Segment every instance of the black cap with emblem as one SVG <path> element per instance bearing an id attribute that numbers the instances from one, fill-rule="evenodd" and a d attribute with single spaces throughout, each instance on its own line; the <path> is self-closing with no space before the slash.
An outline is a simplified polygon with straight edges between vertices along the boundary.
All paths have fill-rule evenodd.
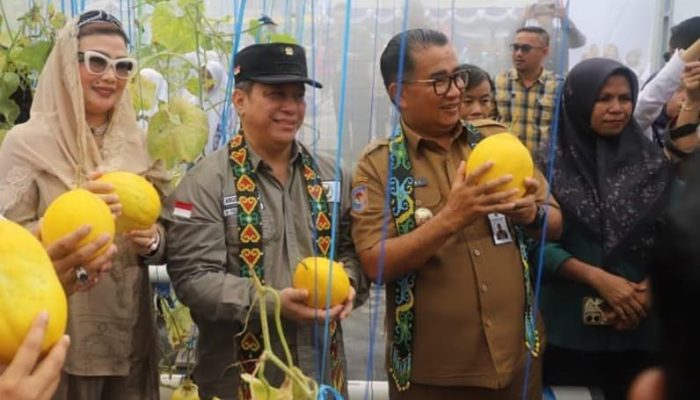
<path id="1" fill-rule="evenodd" d="M 302 82 L 318 88 L 323 88 L 320 83 L 308 77 L 305 52 L 303 47 L 295 44 L 275 43 L 257 44 L 246 47 L 238 52 L 235 58 L 234 74 L 236 82 L 250 81 L 268 84 L 276 84 Z"/>

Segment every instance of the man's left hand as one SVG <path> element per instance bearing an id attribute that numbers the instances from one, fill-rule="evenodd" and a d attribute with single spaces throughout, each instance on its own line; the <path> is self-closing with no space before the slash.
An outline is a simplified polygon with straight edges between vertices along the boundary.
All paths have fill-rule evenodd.
<path id="1" fill-rule="evenodd" d="M 530 224 L 535 220 L 537 213 L 537 206 L 535 200 L 535 194 L 539 189 L 539 182 L 532 178 L 526 178 L 524 183 L 526 191 L 523 197 L 514 202 L 515 206 L 511 210 L 502 212 L 507 216 L 516 224 L 521 225 L 526 225 Z"/>

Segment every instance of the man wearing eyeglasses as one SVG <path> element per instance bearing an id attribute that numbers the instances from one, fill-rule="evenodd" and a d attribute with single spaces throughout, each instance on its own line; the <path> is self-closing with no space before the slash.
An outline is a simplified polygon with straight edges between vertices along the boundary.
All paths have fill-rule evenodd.
<path id="1" fill-rule="evenodd" d="M 386 292 L 388 329 L 387 362 L 391 399 L 516 399 L 525 385 L 529 399 L 541 398 L 539 361 L 534 364 L 527 386 L 524 374 L 527 351 L 538 354 L 542 340 L 542 330 L 535 329 L 533 321 L 526 270 L 515 236 L 515 224 L 534 235 L 543 226 L 545 183 L 541 176 L 526 181 L 527 195 L 519 200 L 512 200 L 513 192 L 495 192 L 491 190 L 512 178 L 507 176 L 483 183 L 476 183 L 490 165 L 485 165 L 467 175 L 464 167 L 473 146 L 484 136 L 507 131 L 506 127 L 494 121 L 482 120 L 463 125 L 459 117 L 459 105 L 469 76 L 461 70 L 453 48 L 444 34 L 433 30 L 411 29 L 392 38 L 381 55 L 381 71 L 387 91 L 400 114 L 400 120 L 390 139 L 370 143 L 359 160 L 353 181 L 352 200 L 352 235 L 364 272 L 375 282 L 388 283 Z M 558 217 L 550 212 L 548 230 Z M 508 238 L 498 238 L 499 225 Z M 400 48 L 405 37 L 405 54 Z"/>
<path id="2" fill-rule="evenodd" d="M 552 72 L 544 68 L 544 63 L 549 53 L 549 34 L 540 27 L 525 27 L 517 30 L 514 40 L 510 46 L 512 53 L 513 69 L 505 71 L 495 77 L 495 96 L 496 110 L 499 121 L 510 127 L 510 131 L 518 136 L 532 152 L 537 152 L 546 141 L 549 135 L 554 108 L 557 89 L 563 80 Z"/>

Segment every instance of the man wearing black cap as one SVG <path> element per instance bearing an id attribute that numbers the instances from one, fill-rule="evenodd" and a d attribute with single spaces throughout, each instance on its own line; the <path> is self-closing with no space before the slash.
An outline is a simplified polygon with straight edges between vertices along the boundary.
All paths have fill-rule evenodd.
<path id="1" fill-rule="evenodd" d="M 366 298 L 367 288 L 349 235 L 349 180 L 346 175 L 335 177 L 333 160 L 323 156 L 314 156 L 295 138 L 305 116 L 305 84 L 321 89 L 321 84 L 308 78 L 304 49 L 296 45 L 275 43 L 252 45 L 240 51 L 235 58 L 234 72 L 236 81 L 233 103 L 241 123 L 240 130 L 226 146 L 206 157 L 191 170 L 166 202 L 163 217 L 167 232 L 168 270 L 178 297 L 190 310 L 200 332 L 194 376 L 202 398 L 217 396 L 222 399 L 251 398 L 247 386 L 240 381 L 240 373 L 252 371 L 262 348 L 259 317 L 255 304 L 256 294 L 251 277 L 254 273 L 267 285 L 279 290 L 285 335 L 296 364 L 309 376 L 322 383 L 333 385 L 345 394 L 345 360 L 339 321 Z M 343 263 L 353 286 L 345 302 L 330 309 L 329 357 L 322 363 L 324 311 L 308 307 L 305 302 L 312 293 L 292 288 L 292 279 L 296 266 L 302 259 L 313 255 L 332 256 Z M 279 387 L 285 376 L 273 364 L 266 364 L 265 375 L 271 384 Z M 330 248 L 332 212 L 338 212 L 335 251 Z M 284 353 L 274 332 L 272 336 L 273 351 L 284 360 Z M 250 322 L 244 326 L 250 312 Z"/>

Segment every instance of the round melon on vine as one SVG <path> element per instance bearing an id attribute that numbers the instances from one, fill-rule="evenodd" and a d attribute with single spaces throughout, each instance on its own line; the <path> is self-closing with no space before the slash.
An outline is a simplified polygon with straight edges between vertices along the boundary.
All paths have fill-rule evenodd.
<path id="1" fill-rule="evenodd" d="M 203 150 L 208 138 L 209 131 L 207 115 L 198 107 L 181 97 L 175 97 L 170 103 L 163 105 L 159 111 L 153 115 L 149 124 L 147 140 L 149 154 L 153 159 L 162 160 L 169 169 L 183 162 L 192 162 Z"/>

